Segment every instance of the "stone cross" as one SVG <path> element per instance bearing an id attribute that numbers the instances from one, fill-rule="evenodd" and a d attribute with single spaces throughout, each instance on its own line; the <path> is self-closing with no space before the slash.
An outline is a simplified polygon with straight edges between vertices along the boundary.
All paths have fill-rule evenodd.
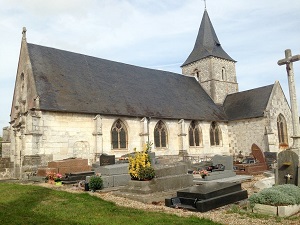
<path id="1" fill-rule="evenodd" d="M 206 9 L 206 0 L 203 0 L 205 5 L 205 11 Z"/>
<path id="2" fill-rule="evenodd" d="M 26 39 L 26 31 L 27 31 L 26 27 L 23 27 L 22 32 L 22 39 Z"/>
<path id="3" fill-rule="evenodd" d="M 293 178 L 292 175 L 288 174 L 286 176 L 285 174 L 286 184 L 289 184 L 290 180 Z"/>
<path id="4" fill-rule="evenodd" d="M 289 90 L 291 106 L 292 117 L 293 129 L 293 143 L 292 150 L 296 152 L 299 158 L 300 156 L 300 137 L 299 120 L 297 103 L 296 92 L 295 83 L 294 78 L 293 63 L 300 60 L 300 55 L 298 55 L 292 56 L 291 50 L 287 49 L 286 51 L 285 49 L 285 58 L 278 61 L 278 65 L 280 66 L 282 65 L 286 65 L 287 74 L 288 78 Z"/>

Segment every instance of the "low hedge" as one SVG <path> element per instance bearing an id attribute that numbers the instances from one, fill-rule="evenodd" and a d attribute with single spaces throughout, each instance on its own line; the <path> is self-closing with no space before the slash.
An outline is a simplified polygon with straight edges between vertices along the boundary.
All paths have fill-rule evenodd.
<path id="1" fill-rule="evenodd" d="M 260 192 L 254 194 L 248 198 L 251 207 L 254 207 L 255 204 L 262 204 L 276 206 L 282 206 L 300 204 L 300 187 L 290 184 L 285 184 L 283 185 L 279 185 L 264 189 Z"/>

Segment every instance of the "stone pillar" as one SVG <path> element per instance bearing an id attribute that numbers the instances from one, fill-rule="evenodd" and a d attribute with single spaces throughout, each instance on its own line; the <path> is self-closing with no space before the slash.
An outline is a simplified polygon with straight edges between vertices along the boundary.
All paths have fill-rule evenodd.
<path id="1" fill-rule="evenodd" d="M 186 120 L 182 119 L 178 122 L 179 126 L 179 131 L 178 135 L 179 139 L 179 155 L 187 155 L 188 153 L 187 154 L 187 149 L 184 141 L 187 134 L 186 135 L 185 128 L 185 121 Z"/>
<path id="2" fill-rule="evenodd" d="M 93 158 L 92 155 L 90 160 L 94 162 L 99 158 L 100 154 L 102 154 L 104 150 L 103 148 L 103 144 L 102 127 L 102 118 L 99 114 L 95 116 L 94 121 L 94 130 L 93 135 L 95 138 L 93 154 L 94 156 Z"/>
<path id="3" fill-rule="evenodd" d="M 145 117 L 140 120 L 141 126 L 140 134 L 139 134 L 141 138 L 140 149 L 143 149 L 145 143 L 150 142 L 149 137 L 149 128 L 150 118 Z"/>

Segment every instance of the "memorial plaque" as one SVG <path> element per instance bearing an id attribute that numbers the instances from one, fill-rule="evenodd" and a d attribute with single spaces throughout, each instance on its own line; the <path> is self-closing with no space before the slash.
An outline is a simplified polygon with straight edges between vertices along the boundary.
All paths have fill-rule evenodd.
<path id="1" fill-rule="evenodd" d="M 112 165 L 115 164 L 115 155 L 101 154 L 99 158 L 100 164 L 100 166 Z"/>

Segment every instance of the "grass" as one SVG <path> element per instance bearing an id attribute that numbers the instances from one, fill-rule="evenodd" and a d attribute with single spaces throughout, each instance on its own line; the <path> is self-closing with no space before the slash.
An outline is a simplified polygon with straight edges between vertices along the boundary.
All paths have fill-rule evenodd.
<path id="1" fill-rule="evenodd" d="M 156 212 L 152 212 L 122 207 L 116 206 L 113 202 L 108 202 L 94 196 L 92 196 L 87 193 L 81 193 L 77 194 L 54 190 L 43 187 L 31 185 L 24 185 L 12 183 L 0 183 L 0 225 L 11 224 L 16 224 L 20 225 L 24 224 L 36 224 L 40 225 L 45 224 L 69 224 L 73 225 L 82 224 L 108 225 L 119 224 L 125 225 L 128 224 L 132 225 L 141 224 L 153 225 L 168 224 L 176 225 L 185 224 L 191 225 L 195 224 L 208 225 L 219 225 L 211 220 L 195 217 L 184 217 Z"/>

